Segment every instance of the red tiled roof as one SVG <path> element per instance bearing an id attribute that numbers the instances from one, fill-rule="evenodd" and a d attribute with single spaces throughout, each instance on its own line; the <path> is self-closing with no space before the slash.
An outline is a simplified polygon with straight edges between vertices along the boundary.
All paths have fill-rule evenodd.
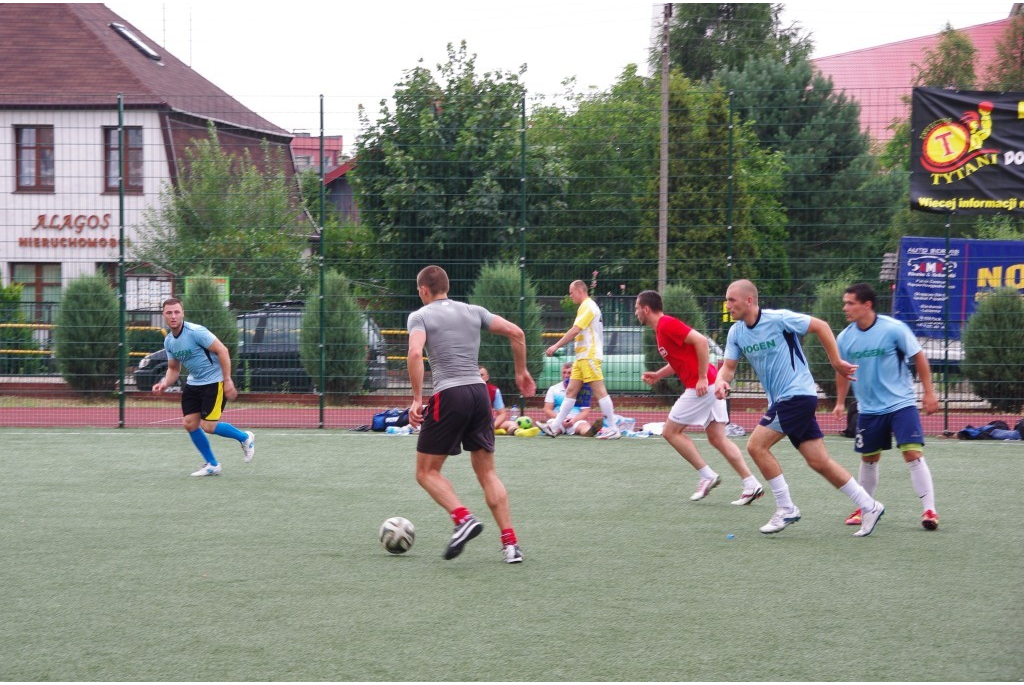
<path id="1" fill-rule="evenodd" d="M 290 137 L 289 133 L 250 110 L 179 60 L 128 22 L 100 3 L 49 3 L 43 4 L 1 3 L 0 12 L 0 106 L 45 107 L 104 107 L 116 102 L 117 93 L 124 93 L 126 107 L 166 108 L 275 135 Z M 111 28 L 111 22 L 124 25 L 162 57 L 159 61 L 151 59 Z"/>
<path id="2" fill-rule="evenodd" d="M 328 185 L 339 178 L 343 176 L 356 165 L 356 159 L 352 159 L 348 160 L 332 171 L 325 175 L 324 181 L 324 185 Z"/>
<path id="3" fill-rule="evenodd" d="M 906 117 L 909 106 L 902 101 L 901 96 L 910 94 L 916 77 L 925 60 L 926 53 L 935 49 L 941 39 L 941 34 L 937 34 L 811 60 L 824 75 L 832 78 L 835 92 L 844 91 L 861 104 L 861 126 L 875 141 L 884 141 L 892 136 L 886 128 L 893 120 Z M 976 75 L 983 82 L 985 68 L 994 62 L 996 55 L 996 43 L 1003 35 L 1013 19 L 1008 18 L 957 30 L 970 39 L 976 50 Z"/>

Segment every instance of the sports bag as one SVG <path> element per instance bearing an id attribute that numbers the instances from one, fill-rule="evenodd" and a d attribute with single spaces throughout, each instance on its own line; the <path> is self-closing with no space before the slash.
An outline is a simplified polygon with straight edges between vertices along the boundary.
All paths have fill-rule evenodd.
<path id="1" fill-rule="evenodd" d="M 1008 424 L 1001 420 L 996 420 L 981 427 L 976 427 L 969 425 L 957 433 L 957 437 L 962 440 L 989 440 L 994 439 L 991 434 L 993 430 L 1009 430 Z"/>
<path id="2" fill-rule="evenodd" d="M 374 415 L 371 426 L 372 431 L 383 432 L 389 427 L 401 427 L 409 424 L 408 415 L 408 409 L 391 408 Z"/>

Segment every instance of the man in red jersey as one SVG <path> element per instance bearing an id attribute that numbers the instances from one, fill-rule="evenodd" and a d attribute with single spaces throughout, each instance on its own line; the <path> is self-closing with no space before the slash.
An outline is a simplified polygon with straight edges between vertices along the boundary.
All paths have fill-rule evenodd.
<path id="1" fill-rule="evenodd" d="M 640 323 L 654 330 L 659 353 L 668 362 L 658 371 L 647 371 L 642 374 L 643 381 L 652 386 L 673 373 L 677 374 L 684 387 L 684 392 L 675 402 L 666 420 L 662 435 L 686 461 L 699 471 L 700 479 L 697 489 L 691 497 L 692 502 L 701 500 L 721 483 L 721 477 L 702 458 L 693 440 L 685 434 L 684 428 L 689 425 L 698 425 L 704 428 L 709 441 L 725 458 L 743 480 L 743 490 L 740 498 L 731 503 L 735 505 L 747 505 L 763 495 L 763 488 L 748 467 L 738 446 L 727 438 L 728 411 L 725 400 L 716 398 L 714 393 L 708 391 L 709 383 L 714 383 L 717 369 L 709 363 L 709 347 L 707 338 L 677 318 L 664 314 L 662 297 L 655 290 L 645 290 L 638 295 L 635 306 L 635 314 Z"/>

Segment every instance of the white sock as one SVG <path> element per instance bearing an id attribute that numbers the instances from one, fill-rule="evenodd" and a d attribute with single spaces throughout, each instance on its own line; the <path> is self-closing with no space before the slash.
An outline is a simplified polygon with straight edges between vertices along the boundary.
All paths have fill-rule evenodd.
<path id="1" fill-rule="evenodd" d="M 563 430 L 564 422 L 574 407 L 575 406 L 576 398 L 566 396 L 561 403 L 558 414 L 552 422 L 552 426 L 556 431 Z"/>
<path id="2" fill-rule="evenodd" d="M 846 495 L 864 512 L 870 511 L 876 506 L 876 501 L 852 476 L 849 481 L 839 489 Z"/>
<path id="3" fill-rule="evenodd" d="M 718 477 L 718 475 L 711 467 L 706 465 L 704 468 L 699 469 L 698 473 L 702 479 L 707 479 L 712 480 Z"/>
<path id="4" fill-rule="evenodd" d="M 858 481 L 867 493 L 873 497 L 877 488 L 879 480 L 879 462 L 868 462 L 861 460 L 859 470 Z"/>
<path id="5" fill-rule="evenodd" d="M 743 479 L 743 485 L 744 491 L 752 491 L 761 486 L 760 485 L 759 481 L 752 475 Z"/>
<path id="6" fill-rule="evenodd" d="M 604 417 L 604 422 L 605 426 L 614 429 L 616 428 L 614 421 L 614 408 L 612 400 L 610 396 L 607 395 L 599 400 L 599 406 Z"/>
<path id="7" fill-rule="evenodd" d="M 775 497 L 777 505 L 777 509 L 788 511 L 792 510 L 795 506 L 790 496 L 789 488 L 783 474 L 769 480 L 768 483 Z"/>
<path id="8" fill-rule="evenodd" d="M 910 471 L 911 481 L 915 491 L 920 499 L 924 510 L 935 510 L 935 506 L 934 487 L 930 470 L 923 456 L 918 459 L 907 463 Z"/>

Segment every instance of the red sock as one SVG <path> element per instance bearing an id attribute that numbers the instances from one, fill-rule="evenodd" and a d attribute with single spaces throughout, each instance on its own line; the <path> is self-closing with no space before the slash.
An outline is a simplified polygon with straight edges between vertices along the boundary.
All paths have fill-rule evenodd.
<path id="1" fill-rule="evenodd" d="M 471 515 L 468 509 L 462 506 L 453 509 L 450 515 L 456 525 L 461 525 Z"/>
<path id="2" fill-rule="evenodd" d="M 517 545 L 517 538 L 513 528 L 503 529 L 501 532 L 501 542 L 502 546 L 509 545 Z"/>

